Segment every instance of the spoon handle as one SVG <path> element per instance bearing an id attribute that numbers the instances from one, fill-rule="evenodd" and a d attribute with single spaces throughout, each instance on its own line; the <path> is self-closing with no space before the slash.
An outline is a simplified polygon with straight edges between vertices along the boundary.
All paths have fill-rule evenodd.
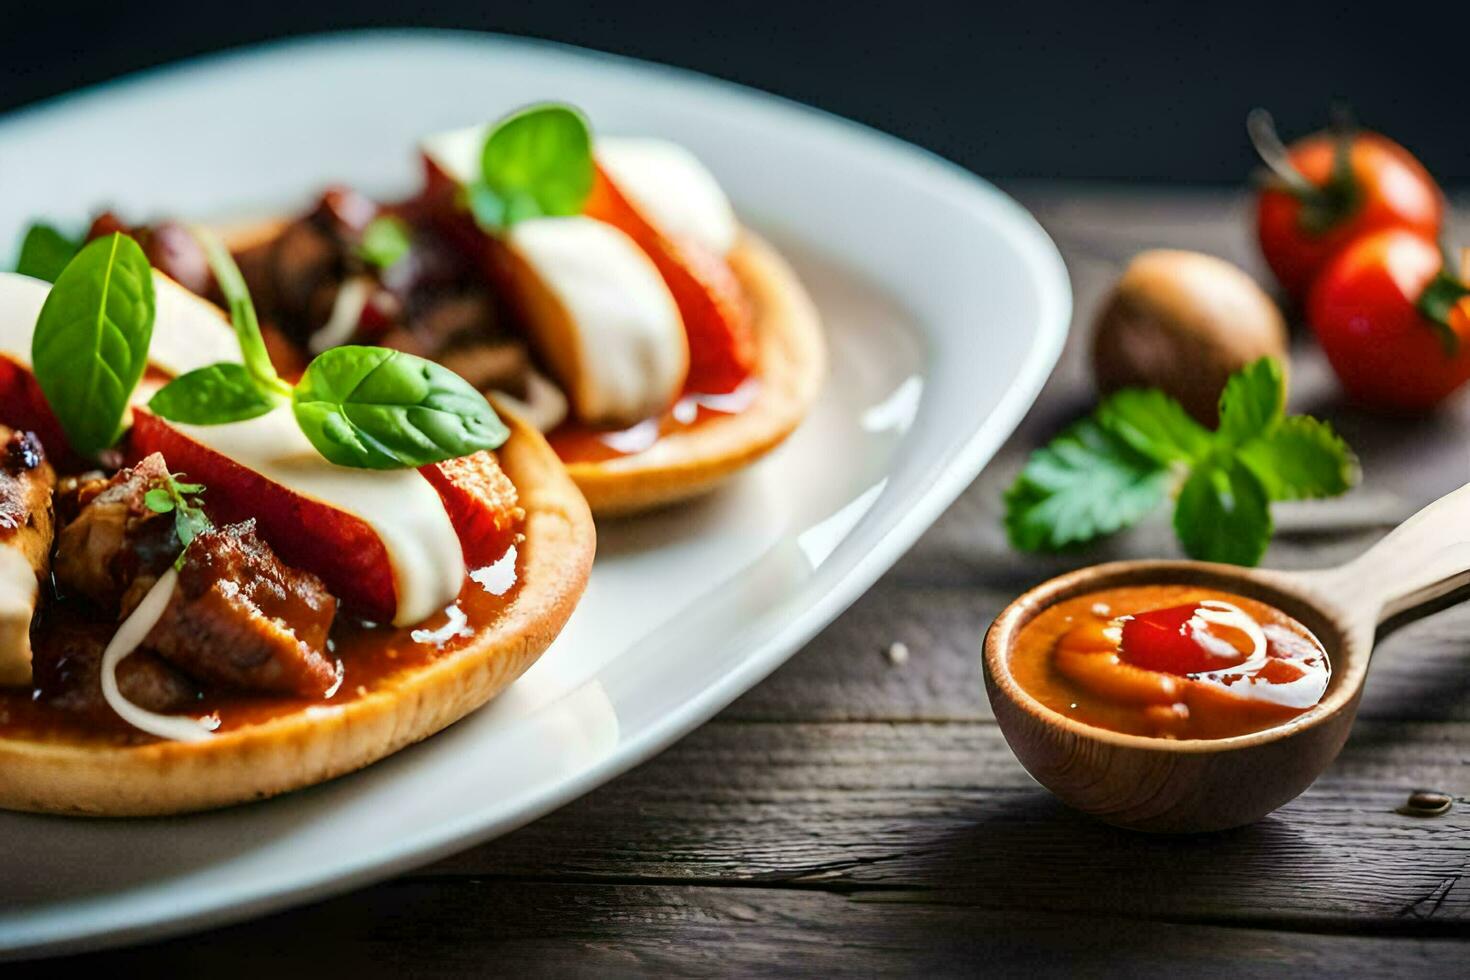
<path id="1" fill-rule="evenodd" d="M 1302 576 L 1340 608 L 1368 613 L 1375 610 L 1377 623 L 1439 598 L 1470 582 L 1470 484 L 1437 500 L 1413 515 L 1358 558 L 1338 567 Z"/>

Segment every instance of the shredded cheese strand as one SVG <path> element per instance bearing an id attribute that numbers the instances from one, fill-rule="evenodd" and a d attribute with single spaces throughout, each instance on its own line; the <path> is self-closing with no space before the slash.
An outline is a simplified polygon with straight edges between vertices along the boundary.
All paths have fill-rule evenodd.
<path id="1" fill-rule="evenodd" d="M 158 621 L 171 598 L 177 582 L 177 572 L 171 567 L 159 579 L 129 616 L 123 621 L 104 651 L 101 664 L 101 686 L 104 698 L 112 709 L 127 723 L 155 737 L 178 741 L 196 741 L 209 738 L 220 723 L 215 717 L 195 718 L 157 713 L 145 709 L 127 700 L 119 689 L 116 673 L 118 665 L 140 645 Z"/>
<path id="2" fill-rule="evenodd" d="M 374 290 L 374 280 L 365 276 L 356 276 L 348 279 L 339 286 L 330 315 L 326 323 L 309 337 L 308 346 L 312 354 L 319 354 L 328 349 L 346 343 L 356 331 L 363 312 Z"/>

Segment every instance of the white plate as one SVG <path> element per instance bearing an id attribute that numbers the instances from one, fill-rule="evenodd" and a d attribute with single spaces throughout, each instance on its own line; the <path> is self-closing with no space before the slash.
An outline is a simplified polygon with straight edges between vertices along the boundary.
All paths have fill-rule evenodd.
<path id="1" fill-rule="evenodd" d="M 1015 203 L 968 173 L 891 138 L 785 101 L 691 74 L 545 44 L 476 35 L 369 32 L 284 44 L 147 74 L 22 113 L 0 123 L 0 241 L 13 241 L 36 215 L 78 226 L 101 203 L 136 219 L 162 212 L 195 216 L 304 205 L 313 189 L 334 178 L 384 193 L 407 190 L 415 179 L 414 140 L 423 133 L 492 117 L 524 102 L 555 97 L 582 105 L 601 132 L 667 136 L 692 148 L 717 174 L 747 221 L 771 237 L 794 260 L 823 313 L 831 345 L 831 373 L 814 415 L 788 444 L 714 498 L 661 516 L 603 527 L 591 586 L 565 633 L 543 659 L 497 702 L 440 735 L 356 775 L 263 804 L 172 820 L 92 821 L 0 813 L 0 952 L 91 948 L 230 921 L 380 879 L 522 825 L 648 758 L 757 683 L 872 584 L 973 478 L 1023 416 L 1060 353 L 1070 315 L 1070 289 L 1061 259 L 1039 226 Z"/>

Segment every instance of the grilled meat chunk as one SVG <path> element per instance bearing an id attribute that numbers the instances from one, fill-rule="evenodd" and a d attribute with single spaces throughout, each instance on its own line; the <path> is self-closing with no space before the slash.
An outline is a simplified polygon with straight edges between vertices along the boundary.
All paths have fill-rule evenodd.
<path id="1" fill-rule="evenodd" d="M 253 690 L 321 697 L 337 682 L 337 670 L 324 651 L 337 602 L 314 575 L 286 566 L 256 534 L 254 520 L 204 531 L 195 538 L 185 555 L 174 596 L 143 644 L 200 680 Z"/>
<path id="2" fill-rule="evenodd" d="M 116 628 L 113 623 L 81 619 L 73 615 L 53 618 L 39 637 L 36 653 L 35 684 L 48 702 L 64 710 L 78 714 L 99 725 L 120 724 L 119 719 L 102 694 L 100 679 L 102 655 Z M 197 686 L 185 675 L 154 654 L 139 649 L 118 664 L 117 677 L 120 693 L 129 701 L 147 710 L 164 713 L 184 712 L 199 696 Z"/>
<path id="3" fill-rule="evenodd" d="M 52 495 L 56 477 L 38 440 L 33 433 L 9 430 L 0 425 L 0 686 L 27 684 L 32 680 L 31 624 L 39 596 L 39 582 L 48 574 L 53 536 Z"/>
<path id="4" fill-rule="evenodd" d="M 64 593 L 84 595 L 103 610 L 129 612 L 181 551 L 172 515 L 155 513 L 145 505 L 146 491 L 165 482 L 169 475 L 163 456 L 155 453 L 106 480 L 92 477 L 64 486 L 59 507 L 63 513 L 74 510 L 77 516 L 58 533 L 54 578 Z"/>

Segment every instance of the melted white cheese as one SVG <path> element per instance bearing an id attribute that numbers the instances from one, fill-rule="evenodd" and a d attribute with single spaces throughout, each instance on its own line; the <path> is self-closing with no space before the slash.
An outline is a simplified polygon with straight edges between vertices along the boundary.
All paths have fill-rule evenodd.
<path id="1" fill-rule="evenodd" d="M 688 342 L 675 300 L 654 265 L 630 237 L 612 226 L 584 216 L 529 219 L 513 225 L 503 240 L 559 304 L 568 336 L 556 330 L 542 338 L 543 343 L 571 343 L 574 349 L 563 352 L 574 365 L 570 377 L 557 378 L 566 387 L 578 419 L 592 423 L 630 423 L 661 411 L 677 398 L 688 371 Z M 526 324 L 532 332 L 541 328 L 536 323 Z"/>
<path id="2" fill-rule="evenodd" d="M 482 149 L 490 128 L 488 124 L 479 124 L 433 134 L 420 140 L 420 151 L 445 174 L 460 184 L 468 184 L 474 182 L 480 174 Z"/>
<path id="3" fill-rule="evenodd" d="M 328 463 L 311 447 L 286 407 L 256 419 L 222 426 L 175 426 L 195 440 L 299 494 L 360 518 L 378 535 L 388 553 L 397 592 L 396 625 L 414 624 L 443 608 L 458 595 L 466 570 L 460 543 L 438 493 L 417 470 L 371 471 L 347 468 Z M 240 360 L 239 346 L 221 311 L 165 277 L 155 274 L 157 314 L 149 360 L 174 375 L 213 363 Z M 49 288 L 48 283 L 11 273 L 0 273 L 0 353 L 29 365 L 32 328 Z M 152 392 L 143 385 L 134 401 L 142 402 Z"/>
<path id="4" fill-rule="evenodd" d="M 594 147 L 597 161 L 619 190 L 650 224 L 669 238 L 691 240 L 721 256 L 727 255 L 734 247 L 738 234 L 738 224 L 731 204 L 712 174 L 691 152 L 679 145 L 665 140 L 638 138 L 601 138 Z"/>
<path id="5" fill-rule="evenodd" d="M 8 543 L 0 546 L 0 687 L 30 683 L 32 676 L 32 652 L 29 633 L 39 591 L 36 573 L 23 553 Z"/>
<path id="6" fill-rule="evenodd" d="M 178 375 L 198 367 L 221 361 L 240 360 L 239 346 L 232 330 L 217 307 L 155 271 L 155 322 L 149 357 L 151 363 L 169 374 Z M 50 289 L 50 283 L 16 273 L 0 272 L 0 353 L 29 367 L 34 325 Z"/>
<path id="7" fill-rule="evenodd" d="M 446 606 L 458 594 L 466 573 L 461 544 L 436 489 L 416 470 L 367 470 L 338 466 L 325 461 L 305 437 L 287 405 L 254 419 L 217 426 L 172 425 L 187 436 L 302 496 L 356 516 L 373 529 L 385 547 L 392 566 L 398 606 L 393 622 L 399 626 L 418 623 Z"/>

